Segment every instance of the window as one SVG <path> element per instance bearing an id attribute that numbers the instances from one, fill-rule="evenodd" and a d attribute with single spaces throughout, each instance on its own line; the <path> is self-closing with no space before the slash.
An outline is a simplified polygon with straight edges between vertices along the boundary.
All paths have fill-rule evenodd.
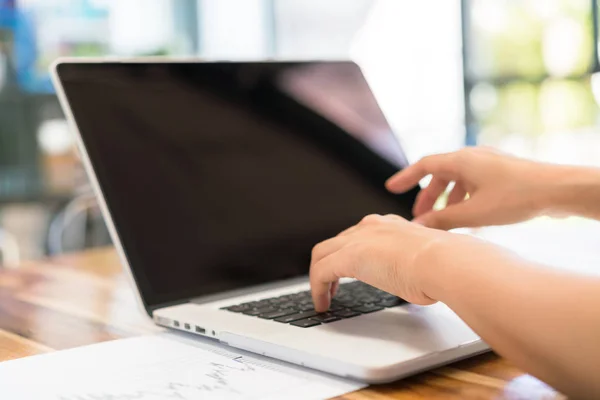
<path id="1" fill-rule="evenodd" d="M 494 145 L 518 153 L 567 162 L 591 162 L 590 157 L 582 153 L 586 147 L 584 143 L 595 133 L 600 115 L 595 96 L 592 74 L 597 68 L 597 40 L 596 15 L 597 5 L 595 0 L 463 0 L 465 72 L 465 98 L 468 142 Z"/>

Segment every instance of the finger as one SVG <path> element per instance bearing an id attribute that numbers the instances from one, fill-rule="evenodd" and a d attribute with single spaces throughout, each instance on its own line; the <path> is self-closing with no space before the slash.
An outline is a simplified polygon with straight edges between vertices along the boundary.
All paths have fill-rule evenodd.
<path id="1" fill-rule="evenodd" d="M 390 178 L 386 183 L 387 189 L 393 193 L 403 193 L 418 185 L 419 181 L 431 174 L 438 175 L 442 178 L 449 181 L 456 180 L 458 172 L 456 152 L 425 157 L 416 163 L 402 170 Z"/>
<path id="2" fill-rule="evenodd" d="M 324 241 L 314 246 L 312 251 L 311 258 L 311 267 L 318 262 L 324 258 L 337 251 L 344 247 L 350 240 L 349 235 L 340 236 L 339 235 L 335 237 Z"/>
<path id="3" fill-rule="evenodd" d="M 323 312 L 328 310 L 331 300 L 331 285 L 339 281 L 340 278 L 347 277 L 353 277 L 352 268 L 352 259 L 348 257 L 347 253 L 342 250 L 334 253 L 328 256 L 312 266 L 310 270 L 310 282 L 313 301 L 316 312 Z"/>
<path id="4" fill-rule="evenodd" d="M 465 200 L 467 193 L 466 189 L 461 184 L 457 182 L 452 190 L 449 195 L 447 203 L 447 206 L 453 205 L 461 202 Z"/>
<path id="5" fill-rule="evenodd" d="M 461 227 L 478 227 L 486 224 L 486 220 L 488 213 L 486 207 L 471 198 L 469 199 L 447 207 L 442 210 L 429 212 L 416 218 L 414 222 L 421 224 L 430 228 L 444 230 L 448 230 Z"/>
<path id="6" fill-rule="evenodd" d="M 434 176 L 430 184 L 417 195 L 413 209 L 413 214 L 418 217 L 423 214 L 431 211 L 436 202 L 440 196 L 447 188 L 449 184 L 449 181 L 440 178 L 436 176 Z"/>
<path id="7" fill-rule="evenodd" d="M 330 289 L 330 298 L 332 298 L 332 300 L 335 296 L 339 287 L 339 280 L 332 283 Z"/>

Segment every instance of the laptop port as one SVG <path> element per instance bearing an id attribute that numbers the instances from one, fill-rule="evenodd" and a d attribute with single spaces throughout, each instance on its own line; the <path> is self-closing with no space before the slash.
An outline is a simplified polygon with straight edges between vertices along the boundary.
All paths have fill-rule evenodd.
<path id="1" fill-rule="evenodd" d="M 195 329 L 196 333 L 203 334 L 205 334 L 206 330 L 204 328 L 197 326 L 195 326 Z"/>
<path id="2" fill-rule="evenodd" d="M 179 327 L 180 325 L 179 321 L 173 321 L 174 328 L 175 327 Z"/>
<path id="3" fill-rule="evenodd" d="M 190 324 L 186 323 L 185 322 L 184 327 L 186 330 L 190 330 L 191 328 Z"/>

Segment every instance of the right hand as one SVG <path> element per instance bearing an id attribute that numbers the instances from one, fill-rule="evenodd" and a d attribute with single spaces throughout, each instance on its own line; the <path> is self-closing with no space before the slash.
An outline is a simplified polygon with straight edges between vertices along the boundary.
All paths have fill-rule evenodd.
<path id="1" fill-rule="evenodd" d="M 413 211 L 415 221 L 431 228 L 447 230 L 460 227 L 473 227 L 510 224 L 520 222 L 548 212 L 552 205 L 552 200 L 559 191 L 557 181 L 565 177 L 560 166 L 538 163 L 510 156 L 488 148 L 466 148 L 453 153 L 429 156 L 399 172 L 387 181 L 386 186 L 392 193 L 402 193 L 418 185 L 419 181 L 429 175 L 433 175 L 431 183 L 417 195 Z M 446 190 L 451 181 L 456 183 L 448 198 L 447 206 L 441 210 L 434 210 L 433 207 L 437 200 Z"/>

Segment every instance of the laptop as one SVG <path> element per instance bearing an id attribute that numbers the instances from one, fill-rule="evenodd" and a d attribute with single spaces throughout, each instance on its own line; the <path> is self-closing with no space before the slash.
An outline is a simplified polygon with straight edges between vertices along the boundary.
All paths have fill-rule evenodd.
<path id="1" fill-rule="evenodd" d="M 386 120 L 360 67 L 352 62 L 225 62 L 138 60 L 59 60 L 53 67 L 53 79 L 65 113 L 78 139 L 79 149 L 116 248 L 131 279 L 144 310 L 158 325 L 217 340 L 231 346 L 333 374 L 372 383 L 387 382 L 489 350 L 487 345 L 443 303 L 423 308 L 357 281 L 344 279 L 328 313 L 316 314 L 309 293 L 308 273 L 312 247 L 360 221 L 366 214 L 397 214 L 409 219 L 418 188 L 400 196 L 385 191 L 384 180 L 408 164 L 402 147 Z"/>

